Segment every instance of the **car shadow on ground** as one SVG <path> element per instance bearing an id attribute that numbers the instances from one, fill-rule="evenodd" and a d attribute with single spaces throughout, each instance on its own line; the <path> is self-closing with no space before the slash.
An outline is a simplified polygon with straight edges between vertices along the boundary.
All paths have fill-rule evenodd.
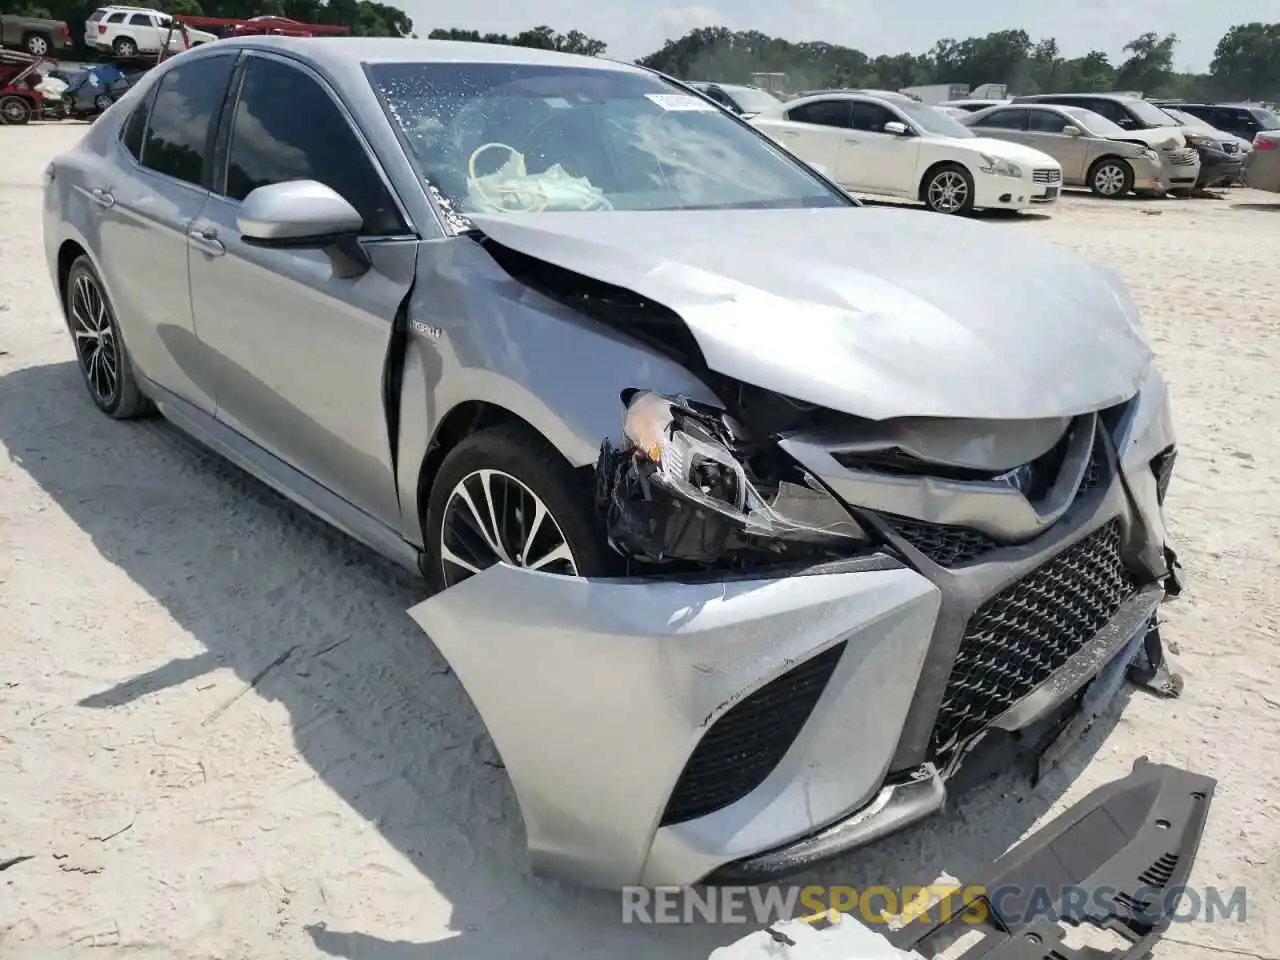
<path id="1" fill-rule="evenodd" d="M 421 584 L 156 419 L 126 423 L 111 420 L 92 408 L 74 362 L 20 369 L 0 378 L 0 439 L 9 455 L 86 535 L 104 558 L 122 570 L 205 648 L 202 654 L 180 657 L 67 706 L 69 724 L 80 710 L 144 709 L 147 695 L 188 684 L 215 669 L 231 669 L 245 687 L 287 709 L 298 753 L 331 789 L 419 871 L 452 906 L 450 938 L 427 943 L 397 941 L 390 930 L 346 929 L 321 917 L 304 929 L 317 950 L 332 956 L 368 960 L 489 960 L 535 956 L 698 959 L 756 929 L 748 924 L 623 925 L 620 897 L 535 878 L 529 873 L 516 801 L 475 710 L 438 652 L 404 612 L 421 598 Z M 947 814 L 788 882 L 890 887 L 928 884 L 945 872 L 963 881 L 1019 840 L 1078 777 L 1108 734 L 1127 693 L 1055 770 L 1033 789 L 1022 775 L 1009 773 L 960 797 Z"/>
<path id="2" fill-rule="evenodd" d="M 1271 203 L 1266 203 L 1244 202 L 1231 204 L 1231 209 L 1236 210 L 1271 212 L 1280 212 L 1280 197 L 1278 197 L 1277 202 Z"/>

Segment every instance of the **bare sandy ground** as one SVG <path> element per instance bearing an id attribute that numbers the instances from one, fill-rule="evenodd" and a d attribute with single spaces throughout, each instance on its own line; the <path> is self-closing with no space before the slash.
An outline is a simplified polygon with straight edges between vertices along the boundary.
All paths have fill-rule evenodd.
<path id="1" fill-rule="evenodd" d="M 0 955 L 7 957 L 362 958 L 369 960 L 497 960 L 520 957 L 696 958 L 749 932 L 744 926 L 623 927 L 618 899 L 535 879 L 526 870 L 519 812 L 473 707 L 404 610 L 419 598 L 418 585 L 157 422 L 118 424 L 96 413 L 82 388 L 45 268 L 40 242 L 40 170 L 79 135 L 74 125 L 0 129 L 0 631 L 0 862 L 28 857 L 0 872 Z M 948 816 L 823 871 L 826 883 L 925 884 L 944 871 L 959 878 L 1097 784 L 1124 775 L 1139 754 L 1213 774 L 1220 783 L 1193 882 L 1250 888 L 1247 922 L 1176 926 L 1159 951 L 1160 957 L 1267 956 L 1280 940 L 1275 891 L 1280 874 L 1280 658 L 1278 654 L 1280 483 L 1280 198 L 1236 189 L 1220 200 L 1104 203 L 1069 197 L 1048 217 L 996 222 L 990 227 L 1063 244 L 1115 265 L 1134 286 L 1174 392 L 1183 446 L 1169 505 L 1177 544 L 1189 568 L 1189 593 L 1166 611 L 1188 685 L 1182 700 L 1163 703 L 1136 692 L 1071 755 L 1064 769 L 1034 790 L 1010 778 L 972 795 Z"/>

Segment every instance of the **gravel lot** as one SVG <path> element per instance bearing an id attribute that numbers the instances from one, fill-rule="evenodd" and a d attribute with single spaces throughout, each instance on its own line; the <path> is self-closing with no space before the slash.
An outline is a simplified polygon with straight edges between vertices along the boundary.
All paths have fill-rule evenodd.
<path id="1" fill-rule="evenodd" d="M 83 389 L 47 273 L 40 239 L 41 169 L 84 130 L 72 124 L 0 129 L 0 569 L 0 863 L 25 856 L 0 874 L 0 956 L 255 958 L 490 960 L 521 957 L 695 958 L 750 931 L 743 926 L 623 927 L 618 898 L 531 878 L 516 804 L 474 710 L 432 646 L 403 612 L 421 596 L 416 583 L 158 422 L 116 423 L 96 413 Z M 1280 445 L 1275 442 L 1280 393 L 1280 196 L 1231 189 L 1222 199 L 1109 202 L 1069 196 L 1049 215 L 994 221 L 991 227 L 1066 245 L 1117 267 L 1134 287 L 1174 394 L 1182 447 L 1169 510 L 1190 586 L 1166 617 L 1188 688 L 1177 702 L 1134 693 L 1036 790 L 1010 778 L 967 797 L 952 814 L 823 871 L 821 881 L 859 885 L 927 883 L 944 871 L 960 878 L 1095 785 L 1125 774 L 1140 754 L 1216 776 L 1220 784 L 1192 882 L 1250 889 L 1248 921 L 1175 926 L 1159 957 L 1272 956 L 1280 939 L 1280 779 L 1274 762 L 1279 734 Z"/>

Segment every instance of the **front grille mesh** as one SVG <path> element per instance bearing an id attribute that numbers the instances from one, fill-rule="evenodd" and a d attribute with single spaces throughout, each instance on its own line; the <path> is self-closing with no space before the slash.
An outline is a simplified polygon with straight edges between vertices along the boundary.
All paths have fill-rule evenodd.
<path id="1" fill-rule="evenodd" d="M 899 516 L 885 515 L 881 517 L 891 530 L 918 550 L 934 563 L 947 568 L 956 567 L 972 561 L 997 548 L 999 543 L 987 534 L 969 528 L 929 523 Z"/>
<path id="2" fill-rule="evenodd" d="M 1033 182 L 1041 184 L 1052 184 L 1059 183 L 1062 179 L 1062 171 L 1057 169 L 1034 169 L 1032 177 Z"/>
<path id="3" fill-rule="evenodd" d="M 797 666 L 735 704 L 715 722 L 698 743 L 678 779 L 661 821 L 663 826 L 695 819 L 730 805 L 760 786 L 782 759 L 808 719 L 836 667 L 846 645 L 841 642 Z"/>
<path id="4" fill-rule="evenodd" d="M 1123 564 L 1120 551 L 1121 533 L 1118 520 L 1113 520 L 984 603 L 967 624 L 932 733 L 931 749 L 935 762 L 944 770 L 964 743 L 1044 681 L 1082 647 L 1115 615 L 1124 600 L 1136 589 Z"/>

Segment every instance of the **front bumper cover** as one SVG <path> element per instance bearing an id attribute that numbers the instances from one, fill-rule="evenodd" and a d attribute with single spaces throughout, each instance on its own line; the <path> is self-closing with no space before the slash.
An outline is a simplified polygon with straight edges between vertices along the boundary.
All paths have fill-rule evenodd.
<path id="1" fill-rule="evenodd" d="M 1166 390 L 1157 376 L 1107 432 L 1096 474 L 1048 529 L 1023 544 L 992 549 L 979 561 L 944 569 L 891 531 L 885 533 L 902 559 L 880 554 L 816 566 L 681 578 L 580 579 L 497 565 L 415 606 L 409 613 L 439 647 L 471 696 L 502 758 L 522 809 L 534 871 L 597 887 L 687 885 L 726 870 L 761 880 L 894 831 L 942 806 L 946 782 L 982 740 L 1038 740 L 1065 724 L 1086 684 L 1150 621 L 1169 571 L 1156 461 L 1172 444 Z M 1122 561 L 1133 584 L 1076 648 L 997 711 L 938 738 L 940 711 L 969 710 L 948 685 L 971 624 L 999 599 L 1019 595 L 1034 576 L 1052 607 L 1067 586 L 1083 597 L 1099 583 L 1089 550 L 1106 541 L 1110 584 Z M 967 501 L 971 515 L 1008 523 L 1018 518 L 987 496 Z M 733 777 L 734 789 L 705 800 Z M 839 494 L 841 488 L 829 471 L 822 479 Z M 1069 602 L 1053 616 L 1079 613 Z"/>

